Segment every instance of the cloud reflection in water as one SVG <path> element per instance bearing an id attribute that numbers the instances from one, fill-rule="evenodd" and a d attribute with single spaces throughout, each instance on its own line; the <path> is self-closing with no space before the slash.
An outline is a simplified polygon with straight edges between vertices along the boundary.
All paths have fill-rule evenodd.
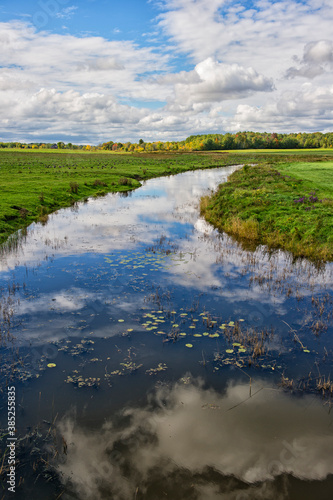
<path id="1" fill-rule="evenodd" d="M 256 393 L 260 386 L 252 390 L 253 397 L 249 398 L 249 386 L 230 384 L 223 395 L 212 389 L 205 389 L 201 381 L 187 383 L 179 382 L 171 387 L 161 386 L 150 397 L 146 407 L 124 409 L 121 418 L 115 423 L 108 421 L 100 430 L 88 430 L 76 425 L 73 417 L 67 417 L 60 425 L 60 431 L 68 444 L 68 454 L 65 462 L 60 468 L 64 482 L 70 481 L 80 499 L 85 500 L 123 499 L 136 498 L 154 499 L 161 498 L 211 500 L 224 498 L 237 500 L 254 499 L 284 499 L 288 488 L 287 473 L 302 480 L 323 480 L 333 472 L 333 450 L 332 419 L 319 401 L 308 396 L 298 399 L 291 398 L 282 392 L 265 388 Z"/>

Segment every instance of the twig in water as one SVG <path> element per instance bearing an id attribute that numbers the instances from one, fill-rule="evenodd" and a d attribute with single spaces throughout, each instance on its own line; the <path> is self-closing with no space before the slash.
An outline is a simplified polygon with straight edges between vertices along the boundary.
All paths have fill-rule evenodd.
<path id="1" fill-rule="evenodd" d="M 293 329 L 292 328 L 289 324 L 282 320 L 283 322 L 284 323 L 289 327 L 291 331 L 294 335 L 294 337 L 300 344 L 303 350 L 307 348 L 303 345 L 298 336 L 296 333 L 297 332 Z"/>

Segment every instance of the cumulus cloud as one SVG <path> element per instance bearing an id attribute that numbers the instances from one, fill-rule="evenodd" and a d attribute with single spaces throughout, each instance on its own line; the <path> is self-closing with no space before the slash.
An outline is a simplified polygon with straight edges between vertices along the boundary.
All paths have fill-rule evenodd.
<path id="1" fill-rule="evenodd" d="M 300 63 L 299 67 L 292 67 L 287 70 L 286 74 L 287 78 L 294 78 L 298 76 L 312 79 L 319 75 L 323 74 L 326 71 L 333 70 L 333 41 L 325 40 L 315 42 L 311 42 L 305 45 L 303 58 Z"/>
<path id="2" fill-rule="evenodd" d="M 220 63 L 212 58 L 209 58 L 197 64 L 192 74 L 192 81 L 179 82 L 175 86 L 176 103 L 188 104 L 197 103 L 206 103 L 219 102 L 225 100 L 245 97 L 251 93 L 261 91 L 273 91 L 273 81 L 259 74 L 252 68 L 245 68 L 236 64 L 228 65 Z"/>
<path id="3" fill-rule="evenodd" d="M 194 60 L 198 62 L 212 56 L 227 63 L 237 62 L 245 67 L 250 63 L 258 71 L 263 72 L 269 68 L 272 75 L 281 76 L 282 72 L 287 69 L 288 62 L 297 51 L 302 51 L 304 44 L 304 40 L 308 40 L 309 30 L 317 31 L 320 25 L 321 35 L 326 34 L 327 38 L 331 38 L 331 27 L 333 19 L 331 4 L 329 0 L 321 0 L 319 4 L 314 0 L 306 0 L 302 3 L 295 0 L 278 0 L 274 2 L 269 1 L 253 0 L 251 9 L 247 9 L 243 6 L 224 0 L 216 0 L 208 2 L 204 0 L 164 0 L 165 10 L 159 17 L 159 26 L 171 39 L 177 46 L 179 50 L 192 56 Z"/>
<path id="4" fill-rule="evenodd" d="M 19 100 L 14 92 L 7 92 L 8 99 L 4 96 L 0 96 L 1 109 L 7 116 L 11 115 L 11 122 L 19 128 L 23 128 L 23 124 L 36 130 L 37 133 L 60 134 L 65 130 L 70 129 L 72 134 L 79 134 L 88 127 L 92 127 L 96 133 L 101 133 L 101 127 L 108 126 L 111 134 L 116 128 L 137 124 L 144 115 L 144 110 L 139 109 L 118 103 L 114 97 L 96 93 L 81 93 L 74 90 L 60 92 L 55 89 L 42 89 Z"/>
<path id="5" fill-rule="evenodd" d="M 264 130 L 267 126 L 272 130 L 284 132 L 294 130 L 294 122 L 298 124 L 299 130 L 304 130 L 313 131 L 329 129 L 331 127 L 333 116 L 332 104 L 333 100 L 333 86 L 325 87 L 317 87 L 309 83 L 302 86 L 298 91 L 286 91 L 274 101 L 263 106 L 251 106 L 247 104 L 239 104 L 234 117 L 230 124 L 231 129 L 235 130 L 242 128 L 246 125 L 257 130 Z"/>
<path id="6" fill-rule="evenodd" d="M 36 88 L 53 86 L 57 85 L 57 90 L 67 90 L 69 86 L 86 91 L 90 89 L 102 91 L 108 89 L 117 92 L 123 91 L 129 93 L 133 92 L 139 85 L 136 78 L 142 74 L 158 71 L 165 70 L 167 66 L 168 57 L 162 54 L 155 54 L 152 48 L 140 48 L 130 41 L 110 41 L 98 36 L 82 37 L 67 35 L 51 34 L 47 32 L 37 32 L 30 24 L 16 22 L 0 23 L 0 65 L 4 68 L 10 68 L 14 75 L 26 74 L 35 82 Z"/>

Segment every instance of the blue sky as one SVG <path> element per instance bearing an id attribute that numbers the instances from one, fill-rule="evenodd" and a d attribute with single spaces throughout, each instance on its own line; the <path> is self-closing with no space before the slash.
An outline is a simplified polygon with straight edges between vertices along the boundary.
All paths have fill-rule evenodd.
<path id="1" fill-rule="evenodd" d="M 69 33 L 80 36 L 90 34 L 111 39 L 115 37 L 119 39 L 134 39 L 140 43 L 145 40 L 141 35 L 153 29 L 152 20 L 158 12 L 153 3 L 139 0 L 116 1 L 104 0 L 82 0 L 75 2 L 68 0 L 49 0 L 28 1 L 24 0 L 16 1 L 4 0 L 1 8 L 2 20 L 8 21 L 15 19 L 30 20 L 39 30 L 46 29 L 60 34 Z"/>
<path id="2" fill-rule="evenodd" d="M 216 132 L 220 133 L 252 130 L 277 132 L 324 131 L 332 130 L 333 108 L 333 38 L 332 34 L 333 12 L 331 0 L 149 0 L 100 1 L 96 0 L 40 0 L 36 1 L 6 0 L 0 5 L 0 141 L 57 141 L 96 144 L 109 140 L 123 141 L 152 140 L 179 140 L 193 134 Z"/>

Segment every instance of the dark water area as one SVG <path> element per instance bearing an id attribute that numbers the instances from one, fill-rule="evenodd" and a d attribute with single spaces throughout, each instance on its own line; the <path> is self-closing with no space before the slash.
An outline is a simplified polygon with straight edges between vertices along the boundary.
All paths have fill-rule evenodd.
<path id="1" fill-rule="evenodd" d="M 0 498 L 34 499 L 133 500 L 298 499 L 331 499 L 333 483 L 332 368 L 333 264 L 317 266 L 305 260 L 294 261 L 290 255 L 280 251 L 269 253 L 263 246 L 251 253 L 225 234 L 220 234 L 199 217 L 199 198 L 225 181 L 235 167 L 193 172 L 147 181 L 144 186 L 126 196 L 108 195 L 53 214 L 45 225 L 33 224 L 25 235 L 3 248 L 0 262 L 1 314 L 1 383 L 2 487 Z M 15 493 L 8 491 L 8 386 L 15 392 Z"/>

